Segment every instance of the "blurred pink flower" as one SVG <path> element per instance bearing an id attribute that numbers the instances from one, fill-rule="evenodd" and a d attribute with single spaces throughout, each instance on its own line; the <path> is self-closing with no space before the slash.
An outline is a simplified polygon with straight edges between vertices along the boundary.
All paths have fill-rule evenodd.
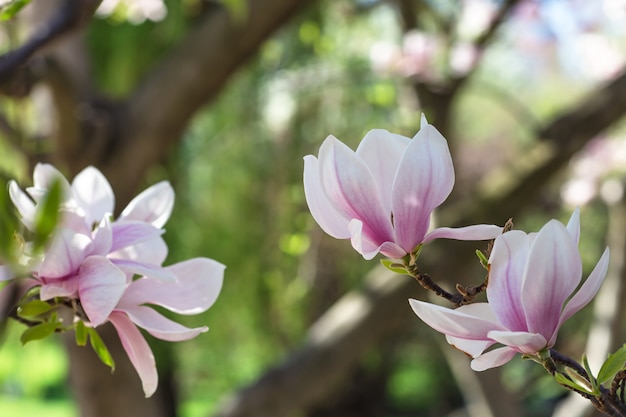
<path id="1" fill-rule="evenodd" d="M 609 257 L 608 247 L 580 290 L 576 291 L 582 277 L 582 261 L 577 247 L 579 236 L 579 212 L 577 208 L 567 226 L 555 220 L 551 220 L 537 233 L 528 234 L 516 230 L 505 233 L 497 237 L 489 260 L 490 269 L 487 293 L 489 303 L 478 303 L 462 306 L 455 310 L 411 299 L 410 304 L 416 314 L 431 327 L 446 335 L 448 342 L 474 358 L 471 364 L 472 369 L 479 371 L 499 366 L 509 361 L 518 353 L 534 355 L 554 345 L 559 329 L 564 322 L 590 302 L 599 289 L 607 272 Z M 489 347 L 497 343 L 505 346 L 485 352 Z"/>
<path id="2" fill-rule="evenodd" d="M 454 182 L 454 171 L 447 143 L 441 134 L 422 117 L 422 128 L 412 139 L 383 130 L 371 130 L 364 138 L 355 152 L 331 135 L 322 144 L 318 158 L 311 155 L 305 156 L 304 177 L 305 196 L 311 213 L 324 232 L 338 239 L 351 239 L 352 245 L 366 259 L 371 259 L 379 252 L 390 258 L 401 258 L 416 249 L 418 245 L 437 238 L 448 238 L 466 240 L 482 240 L 494 238 L 501 233 L 501 228 L 493 225 L 478 225 L 455 229 L 442 227 L 428 232 L 432 211 L 444 201 L 451 192 Z"/>
<path id="3" fill-rule="evenodd" d="M 15 182 L 10 183 L 9 191 L 26 227 L 33 230 L 40 202 L 54 181 L 61 181 L 62 195 L 60 224 L 42 256 L 35 254 L 28 262 L 34 279 L 40 287 L 40 299 L 45 300 L 61 297 L 78 300 L 90 326 L 95 327 L 109 321 L 115 326 L 123 345 L 142 381 L 146 396 L 152 395 L 157 385 L 156 369 L 150 348 L 135 325 L 144 328 L 157 338 L 173 341 L 191 339 L 208 328 L 189 329 L 164 317 L 144 304 L 153 304 L 181 314 L 197 314 L 207 310 L 214 302 L 220 291 L 225 267 L 217 262 L 206 258 L 196 258 L 166 267 L 161 266 L 167 255 L 167 247 L 161 236 L 164 232 L 161 228 L 169 218 L 174 203 L 174 193 L 168 182 L 162 182 L 150 187 L 132 200 L 117 219 L 113 219 L 115 200 L 111 186 L 101 172 L 90 166 L 76 176 L 71 184 L 52 165 L 38 164 L 34 172 L 34 186 L 27 189 L 28 194 L 21 191 Z"/>

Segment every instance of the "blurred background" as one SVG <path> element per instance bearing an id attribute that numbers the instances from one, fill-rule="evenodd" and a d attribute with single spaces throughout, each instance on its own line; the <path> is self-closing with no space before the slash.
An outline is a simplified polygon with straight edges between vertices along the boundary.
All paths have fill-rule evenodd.
<path id="1" fill-rule="evenodd" d="M 74 346 L 71 336 L 19 345 L 20 324 L 6 319 L 6 308 L 14 303 L 7 291 L 0 294 L 2 329 L 0 351 L 0 417 L 29 416 L 64 417 L 218 417 L 459 417 L 590 416 L 593 411 L 561 388 L 538 365 L 517 359 L 499 369 L 474 374 L 467 358 L 414 316 L 406 299 L 431 297 L 410 278 L 392 274 L 354 252 L 348 241 L 337 241 L 323 234 L 308 212 L 302 188 L 303 155 L 316 154 L 324 138 L 331 133 L 354 149 L 368 129 L 381 128 L 410 137 L 417 133 L 421 113 L 448 138 L 457 174 L 454 192 L 436 215 L 438 224 L 459 226 L 481 222 L 502 224 L 512 216 L 517 228 L 535 232 L 552 217 L 566 222 L 575 206 L 582 207 L 581 251 L 587 276 L 607 244 L 611 246 L 612 262 L 607 280 L 595 302 L 564 325 L 556 348 L 577 360 L 586 351 L 596 372 L 607 353 L 625 342 L 623 293 L 626 211 L 623 195 L 626 164 L 626 0 L 31 0 L 4 0 L 0 38 L 0 172 L 4 182 L 13 177 L 27 187 L 35 162 L 50 161 L 71 177 L 88 164 L 99 166 L 116 190 L 118 209 L 147 186 L 166 178 L 176 189 L 176 205 L 164 236 L 169 245 L 168 264 L 199 255 L 213 258 L 227 265 L 223 291 L 215 306 L 201 316 L 180 318 L 188 326 L 208 324 L 210 331 L 190 341 L 168 344 L 149 338 L 159 364 L 160 388 L 152 399 L 144 399 L 138 378 L 109 328 L 102 331 L 118 365 L 113 375 L 89 349 Z M 435 242 L 423 251 L 419 266 L 442 285 L 479 284 L 485 275 L 473 253 L 482 243 Z M 13 15 L 10 8 L 25 6 Z"/>

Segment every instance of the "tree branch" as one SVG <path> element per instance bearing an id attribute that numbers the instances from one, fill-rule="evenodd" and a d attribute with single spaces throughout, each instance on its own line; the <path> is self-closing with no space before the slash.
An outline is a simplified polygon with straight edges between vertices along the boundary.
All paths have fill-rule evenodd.
<path id="1" fill-rule="evenodd" d="M 0 56 L 0 83 L 4 85 L 10 81 L 20 67 L 24 63 L 36 52 L 68 32 L 78 28 L 85 24 L 91 17 L 102 0 L 66 0 L 49 22 L 41 27 L 28 41 L 21 46 Z"/>
<path id="2" fill-rule="evenodd" d="M 121 190 L 120 201 L 128 200 L 146 170 L 164 157 L 170 147 L 180 139 L 192 116 L 203 106 L 216 97 L 231 76 L 256 53 L 261 44 L 281 26 L 297 13 L 315 0 L 248 0 L 246 17 L 238 21 L 224 8 L 219 8 L 208 14 L 177 48 L 147 78 L 127 102 L 123 118 L 119 123 L 124 126 L 126 132 L 99 164 L 117 190 Z"/>

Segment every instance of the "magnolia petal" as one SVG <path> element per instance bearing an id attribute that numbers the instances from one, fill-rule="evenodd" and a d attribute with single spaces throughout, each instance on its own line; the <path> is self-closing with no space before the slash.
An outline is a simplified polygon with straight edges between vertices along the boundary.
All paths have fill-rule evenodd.
<path id="1" fill-rule="evenodd" d="M 188 328 L 163 316 L 151 308 L 143 306 L 135 306 L 124 310 L 135 324 L 149 332 L 153 336 L 160 339 L 174 342 L 192 339 L 201 333 L 208 331 L 208 327 Z"/>
<path id="2" fill-rule="evenodd" d="M 319 162 L 320 182 L 329 199 L 335 203 L 335 208 L 344 213 L 344 217 L 355 218 L 363 222 L 363 233 L 368 240 L 379 245 L 387 241 L 393 241 L 393 234 L 391 222 L 391 214 L 384 210 L 376 181 L 369 169 L 356 153 L 344 144 L 332 136 L 329 136 L 320 147 Z"/>
<path id="3" fill-rule="evenodd" d="M 14 275 L 11 269 L 6 265 L 0 265 L 0 282 L 3 281 L 9 281 L 13 279 Z"/>
<path id="4" fill-rule="evenodd" d="M 475 358 L 482 354 L 485 350 L 494 344 L 494 342 L 490 340 L 469 340 L 446 335 L 446 339 L 448 343 L 457 349 Z"/>
<path id="5" fill-rule="evenodd" d="M 86 219 L 88 224 L 99 223 L 106 213 L 112 213 L 115 205 L 115 199 L 113 191 L 109 183 L 102 173 L 94 167 L 90 166 L 81 171 L 74 179 L 71 186 L 76 200 L 79 205 L 85 212 Z"/>
<path id="6" fill-rule="evenodd" d="M 74 276 L 57 279 L 46 280 L 45 283 L 41 286 L 40 293 L 40 299 L 45 301 L 57 297 L 75 297 L 78 291 L 79 278 L 76 274 Z"/>
<path id="7" fill-rule="evenodd" d="M 114 311 L 109 317 L 109 321 L 113 324 L 117 332 L 123 347 L 140 378 L 146 398 L 152 396 L 157 389 L 158 381 L 158 376 L 154 356 L 148 344 L 137 328 L 132 322 L 127 315 L 121 312 Z"/>
<path id="8" fill-rule="evenodd" d="M 107 256 L 111 250 L 113 242 L 113 232 L 110 220 L 110 216 L 107 215 L 103 218 L 98 227 L 94 230 L 93 235 L 93 254 Z"/>
<path id="9" fill-rule="evenodd" d="M 86 259 L 80 267 L 78 289 L 81 305 L 90 321 L 94 327 L 104 323 L 119 301 L 126 288 L 126 277 L 124 273 L 112 263 L 103 256 L 91 256 Z"/>
<path id="10" fill-rule="evenodd" d="M 573 297 L 568 301 L 561 314 L 557 328 L 550 339 L 551 345 L 555 342 L 558 329 L 565 321 L 588 304 L 596 295 L 605 279 L 608 269 L 610 252 L 607 246 L 602 256 L 587 279 Z"/>
<path id="11" fill-rule="evenodd" d="M 9 183 L 9 196 L 20 214 L 22 223 L 30 230 L 34 230 L 35 216 L 36 209 L 34 203 L 28 195 L 21 190 L 15 181 L 11 180 Z"/>
<path id="12" fill-rule="evenodd" d="M 29 187 L 27 190 L 36 202 L 40 202 L 42 197 L 45 195 L 52 186 L 54 182 L 59 182 L 61 187 L 62 196 L 62 200 L 67 200 L 71 194 L 71 188 L 69 183 L 65 177 L 60 171 L 50 164 L 42 163 L 37 163 L 33 172 L 33 187 Z"/>
<path id="13" fill-rule="evenodd" d="M 566 228 L 570 234 L 574 239 L 577 246 L 579 242 L 580 232 L 580 209 L 577 207 L 572 214 L 567 224 Z"/>
<path id="14" fill-rule="evenodd" d="M 487 289 L 487 295 L 490 305 L 501 324 L 510 330 L 517 331 L 527 331 L 526 317 L 521 299 L 522 282 L 530 248 L 528 235 L 518 230 L 513 230 L 498 236 L 495 240 L 489 260 L 489 281 Z"/>
<path id="15" fill-rule="evenodd" d="M 376 180 L 385 212 L 392 213 L 391 202 L 391 196 L 393 184 L 400 161 L 411 139 L 404 136 L 392 133 L 382 129 L 374 129 L 367 133 L 357 148 L 356 153 L 366 164 Z"/>
<path id="16" fill-rule="evenodd" d="M 498 367 L 508 362 L 515 356 L 517 352 L 513 349 L 509 347 L 501 347 L 487 352 L 476 358 L 471 362 L 471 366 L 472 370 L 477 371 L 482 371 L 493 368 Z"/>
<path id="17" fill-rule="evenodd" d="M 161 266 L 157 265 L 129 260 L 112 258 L 108 258 L 111 262 L 131 277 L 135 275 L 140 275 L 145 276 L 159 280 L 168 281 L 176 281 L 176 276 L 172 273 Z"/>
<path id="18" fill-rule="evenodd" d="M 86 219 L 82 213 L 81 215 L 82 210 L 71 209 L 67 207 L 62 206 L 59 211 L 60 218 L 58 227 L 69 229 L 74 231 L 74 232 L 83 234 L 89 236 L 92 232 L 92 225 L 88 225 Z"/>
<path id="19" fill-rule="evenodd" d="M 492 331 L 488 333 L 488 337 L 500 343 L 510 347 L 520 352 L 531 354 L 537 353 L 547 347 L 547 341 L 545 337 L 539 334 L 522 332 L 502 331 Z"/>
<path id="20" fill-rule="evenodd" d="M 487 335 L 489 331 L 496 330 L 506 330 L 496 322 L 487 303 L 476 303 L 461 307 L 455 310 L 416 300 L 410 298 L 409 302 L 416 315 L 427 324 L 434 329 L 446 335 L 469 340 L 488 340 Z"/>
<path id="21" fill-rule="evenodd" d="M 224 265 L 211 259 L 205 258 L 196 258 L 168 266 L 167 271 L 175 275 L 177 280 L 171 281 L 158 281 L 147 277 L 132 281 L 119 304 L 123 309 L 143 304 L 153 304 L 158 305 L 180 314 L 198 314 L 205 311 L 213 305 L 220 293 L 223 281 Z"/>
<path id="22" fill-rule="evenodd" d="M 161 229 L 158 229 L 151 225 L 152 224 L 136 221 L 113 222 L 112 227 L 113 238 L 110 252 L 114 252 L 120 249 L 153 239 L 160 236 L 165 232 Z"/>
<path id="23" fill-rule="evenodd" d="M 451 192 L 455 179 L 451 156 L 445 138 L 432 126 L 426 123 L 424 118 L 421 129 L 410 142 L 399 164 L 393 186 L 391 203 L 395 236 L 395 242 L 409 252 L 422 242 L 428 230 L 431 212 L 445 200 Z"/>
<path id="24" fill-rule="evenodd" d="M 163 227 L 169 218 L 173 208 L 175 196 L 174 191 L 170 183 L 166 181 L 162 181 L 148 188 L 135 197 L 126 207 L 122 212 L 120 218 L 127 220 L 134 220 L 149 223 L 159 229 Z"/>
<path id="25" fill-rule="evenodd" d="M 502 233 L 502 227 L 494 225 L 473 225 L 459 228 L 453 228 L 443 227 L 434 229 L 425 236 L 423 243 L 426 243 L 435 239 L 443 238 L 461 240 L 489 240 L 494 239 Z"/>
<path id="26" fill-rule="evenodd" d="M 165 260 L 168 253 L 168 246 L 160 235 L 155 238 L 137 243 L 131 246 L 127 246 L 109 254 L 109 259 L 120 259 L 139 262 L 143 264 L 150 264 L 160 266 Z"/>
<path id="27" fill-rule="evenodd" d="M 61 229 L 54 237 L 50 246 L 46 252 L 45 257 L 39 268 L 39 278 L 61 278 L 77 272 L 80 265 L 87 255 L 91 252 L 92 244 L 91 239 L 83 234 L 79 234 L 67 229 Z"/>
<path id="28" fill-rule="evenodd" d="M 319 160 L 310 154 L 304 157 L 304 173 L 303 177 L 305 198 L 310 211 L 313 217 L 320 227 L 328 234 L 333 237 L 340 239 L 345 239 L 350 237 L 350 233 L 348 229 L 348 223 L 350 220 L 344 213 L 336 209 L 333 202 L 328 198 L 321 185 L 319 177 Z"/>
<path id="29" fill-rule="evenodd" d="M 529 333 L 539 333 L 549 340 L 557 329 L 564 303 L 577 287 L 582 277 L 582 261 L 575 242 L 563 224 L 555 220 L 551 220 L 540 230 L 531 246 L 528 257 L 527 267 L 525 271 L 521 291 L 521 297 L 526 317 L 526 321 Z"/>

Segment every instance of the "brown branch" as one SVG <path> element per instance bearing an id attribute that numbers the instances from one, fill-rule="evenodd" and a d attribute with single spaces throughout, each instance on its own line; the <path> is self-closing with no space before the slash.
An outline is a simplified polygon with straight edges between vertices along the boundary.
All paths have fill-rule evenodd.
<path id="1" fill-rule="evenodd" d="M 120 202 L 127 201 L 141 180 L 145 171 L 164 157 L 172 145 L 179 141 L 191 118 L 199 109 L 217 96 L 231 76 L 258 51 L 259 47 L 280 27 L 315 0 L 247 0 L 246 5 L 246 16 L 240 20 L 234 19 L 226 8 L 218 8 L 206 16 L 165 60 L 153 71 L 128 100 L 124 117 L 119 123 L 127 129 L 101 161 L 97 161 L 120 194 Z"/>
<path id="2" fill-rule="evenodd" d="M 0 83 L 4 84 L 9 81 L 19 67 L 25 63 L 30 57 L 38 51 L 65 34 L 84 25 L 94 13 L 101 0 L 66 0 L 53 17 L 47 24 L 42 25 L 36 33 L 25 43 L 21 46 L 0 56 Z"/>

